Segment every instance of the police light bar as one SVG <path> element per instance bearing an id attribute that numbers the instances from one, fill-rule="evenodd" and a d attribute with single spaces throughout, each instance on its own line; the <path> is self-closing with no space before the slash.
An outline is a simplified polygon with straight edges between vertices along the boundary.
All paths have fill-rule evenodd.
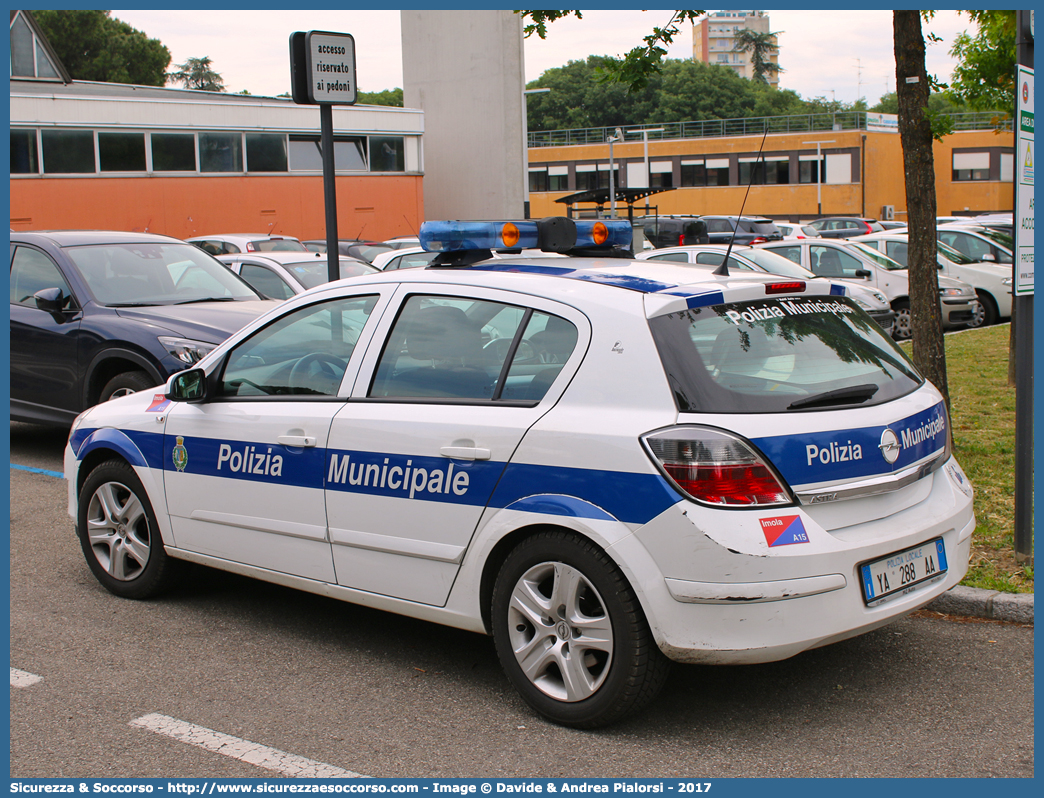
<path id="1" fill-rule="evenodd" d="M 419 236 L 421 245 L 426 251 L 445 252 L 459 252 L 473 250 L 511 250 L 537 248 L 545 251 L 565 253 L 575 248 L 597 248 L 630 247 L 633 229 L 627 220 L 571 220 L 564 217 L 549 217 L 541 220 L 500 221 L 432 221 L 421 224 Z"/>

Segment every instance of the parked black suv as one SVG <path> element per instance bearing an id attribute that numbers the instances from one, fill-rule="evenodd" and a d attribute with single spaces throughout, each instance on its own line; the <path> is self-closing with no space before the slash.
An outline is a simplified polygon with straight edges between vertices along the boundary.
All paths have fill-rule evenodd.
<path id="1" fill-rule="evenodd" d="M 735 232 L 734 243 L 738 245 L 750 245 L 771 241 L 782 240 L 783 234 L 772 220 L 764 217 L 750 216 L 701 216 L 701 220 L 706 223 L 710 244 L 727 244 L 732 240 Z"/>
<path id="2" fill-rule="evenodd" d="M 646 238 L 654 248 L 670 247 L 710 243 L 706 225 L 699 217 L 687 216 L 650 216 L 634 222 L 641 225 Z"/>

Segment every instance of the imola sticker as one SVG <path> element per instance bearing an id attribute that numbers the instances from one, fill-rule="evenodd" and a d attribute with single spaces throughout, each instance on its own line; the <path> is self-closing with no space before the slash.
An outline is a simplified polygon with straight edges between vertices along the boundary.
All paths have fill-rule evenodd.
<path id="1" fill-rule="evenodd" d="M 800 516 L 792 515 L 759 519 L 766 541 L 770 547 L 774 547 L 809 542 L 809 538 Z"/>

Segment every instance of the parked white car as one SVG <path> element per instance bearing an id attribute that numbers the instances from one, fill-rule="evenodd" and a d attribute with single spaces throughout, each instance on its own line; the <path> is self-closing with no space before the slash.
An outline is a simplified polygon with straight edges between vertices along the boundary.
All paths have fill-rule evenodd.
<path id="1" fill-rule="evenodd" d="M 895 339 L 908 339 L 912 334 L 908 271 L 901 264 L 863 243 L 844 240 L 807 240 L 772 242 L 757 246 L 784 256 L 823 277 L 868 285 L 877 289 L 887 296 L 896 316 L 892 334 Z M 942 323 L 944 329 L 962 328 L 973 322 L 978 304 L 974 287 L 949 277 L 940 276 L 939 283 Z"/>
<path id="2" fill-rule="evenodd" d="M 376 268 L 383 271 L 391 271 L 399 269 L 425 267 L 438 253 L 425 250 L 419 246 L 395 249 L 377 255 L 371 264 Z"/>
<path id="3" fill-rule="evenodd" d="M 269 252 L 265 253 L 245 253 L 233 255 L 221 255 L 217 258 L 259 292 L 274 299 L 283 300 L 329 281 L 329 267 L 326 255 L 308 252 Z M 341 255 L 339 269 L 340 279 L 374 273 L 378 271 L 365 262 Z"/>
<path id="4" fill-rule="evenodd" d="M 956 223 L 937 226 L 938 239 L 976 261 L 984 261 L 1010 265 L 1012 263 L 1013 239 L 1005 233 L 979 225 Z"/>
<path id="5" fill-rule="evenodd" d="M 783 235 L 783 240 L 793 239 L 814 238 L 818 238 L 822 237 L 818 231 L 810 225 L 795 224 L 779 222 L 775 222 L 777 227 Z"/>
<path id="6" fill-rule="evenodd" d="M 1001 318 L 1011 317 L 1012 298 L 1011 294 L 1012 276 L 1011 267 L 992 262 L 978 262 L 939 240 L 938 245 L 938 264 L 943 274 L 970 284 L 975 288 L 980 307 L 970 328 L 994 324 Z M 904 233 L 879 233 L 855 239 L 870 246 L 878 248 L 881 252 L 905 266 L 908 266 L 908 235 Z"/>
<path id="7" fill-rule="evenodd" d="M 297 238 L 290 236 L 263 234 L 214 234 L 186 239 L 190 243 L 215 256 L 248 252 L 306 252 L 306 248 Z"/>
<path id="8" fill-rule="evenodd" d="M 728 267 L 730 272 L 757 271 L 802 280 L 816 279 L 816 275 L 804 267 L 776 253 L 748 246 L 733 246 L 729 254 Z M 665 248 L 640 253 L 635 256 L 640 260 L 668 261 L 685 263 L 710 270 L 719 267 L 729 246 L 708 244 Z M 855 282 L 850 282 L 846 285 L 849 297 L 873 319 L 886 333 L 891 334 L 895 315 L 886 296 L 877 290 Z"/>

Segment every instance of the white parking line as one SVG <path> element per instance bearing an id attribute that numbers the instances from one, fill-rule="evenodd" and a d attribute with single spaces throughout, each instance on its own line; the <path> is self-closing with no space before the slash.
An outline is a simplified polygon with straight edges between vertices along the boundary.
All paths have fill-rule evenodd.
<path id="1" fill-rule="evenodd" d="M 305 778 L 370 778 L 366 776 L 238 738 L 164 715 L 153 713 L 131 721 L 129 725 L 146 729 L 198 747 L 276 772 L 288 777 Z"/>
<path id="2" fill-rule="evenodd" d="M 42 681 L 42 677 L 11 667 L 10 672 L 11 686 L 21 688 L 28 687 Z"/>

